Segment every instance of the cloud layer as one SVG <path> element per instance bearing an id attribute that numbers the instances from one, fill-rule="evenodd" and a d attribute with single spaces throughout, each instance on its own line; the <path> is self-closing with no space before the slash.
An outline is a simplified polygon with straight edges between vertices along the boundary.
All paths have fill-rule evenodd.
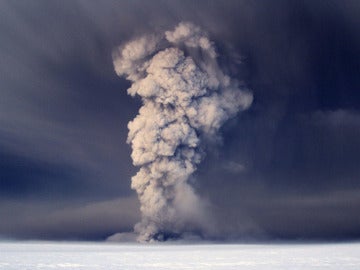
<path id="1" fill-rule="evenodd" d="M 75 239 L 104 239 L 114 232 L 130 230 L 140 217 L 136 199 L 125 206 L 138 215 L 130 218 L 119 205 L 111 210 L 113 217 L 106 219 L 107 228 L 101 227 L 96 219 L 90 219 L 82 229 L 75 231 L 73 225 L 59 226 L 68 220 L 81 225 L 82 210 L 70 216 L 73 207 L 82 209 L 97 202 L 119 200 L 135 195 L 128 182 L 136 172 L 130 157 L 131 149 L 126 143 L 128 121 L 136 116 L 141 105 L 141 99 L 128 97 L 125 91 L 131 84 L 125 79 L 117 76 L 113 68 L 112 52 L 115 47 L 142 36 L 152 35 L 155 43 L 160 34 L 172 29 L 181 21 L 190 21 L 204 29 L 216 45 L 217 61 L 223 73 L 238 80 L 244 79 L 253 93 L 255 100 L 248 110 L 223 125 L 220 146 L 208 149 L 207 155 L 197 167 L 194 186 L 198 196 L 211 205 L 211 213 L 219 235 L 231 239 L 246 237 L 293 238 L 352 239 L 359 238 L 359 177 L 360 87 L 360 38 L 359 4 L 357 0 L 335 1 L 243 1 L 239 0 L 127 1 L 109 0 L 100 4 L 96 1 L 44 1 L 24 2 L 4 0 L 0 2 L 0 203 L 1 212 L 0 235 L 22 238 L 61 238 L 67 235 Z M 193 36 L 186 44 L 172 32 L 167 37 L 180 47 L 189 49 L 183 55 L 202 60 L 199 50 L 190 47 L 200 41 Z M 55 224 L 49 212 L 68 211 L 68 219 L 64 213 Z M 201 46 L 208 49 L 209 43 L 204 41 Z M 160 44 L 159 51 L 168 46 Z"/>

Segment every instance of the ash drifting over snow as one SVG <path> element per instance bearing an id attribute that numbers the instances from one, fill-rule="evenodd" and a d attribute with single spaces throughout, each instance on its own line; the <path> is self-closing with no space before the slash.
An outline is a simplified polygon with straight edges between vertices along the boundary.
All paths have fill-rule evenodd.
<path id="1" fill-rule="evenodd" d="M 209 220 L 204 203 L 189 183 L 189 178 L 195 171 L 203 156 L 206 142 L 216 142 L 219 137 L 219 130 L 226 120 L 234 116 L 241 110 L 247 109 L 251 104 L 253 99 L 252 94 L 222 71 L 217 61 L 217 56 L 214 44 L 200 28 L 190 23 L 182 22 L 172 31 L 167 31 L 162 35 L 146 35 L 136 39 L 115 50 L 113 56 L 115 71 L 120 76 L 124 76 L 133 83 L 127 93 L 132 96 L 140 95 L 143 104 L 134 120 L 129 123 L 128 143 L 131 144 L 133 164 L 141 168 L 132 179 L 131 187 L 137 192 L 141 205 L 142 220 L 134 227 L 140 241 L 158 241 L 180 237 L 187 232 L 207 232 L 209 228 Z"/>

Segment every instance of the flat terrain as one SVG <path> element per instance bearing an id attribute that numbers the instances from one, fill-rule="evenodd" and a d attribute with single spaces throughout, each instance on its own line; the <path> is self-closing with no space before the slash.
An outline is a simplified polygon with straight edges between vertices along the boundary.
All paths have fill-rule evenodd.
<path id="1" fill-rule="evenodd" d="M 190 245 L 160 244 L 142 245 L 138 244 L 54 242 L 0 242 L 0 269 L 12 270 L 39 269 L 98 269 L 102 270 L 121 269 L 129 269 L 133 270 L 142 269 L 276 269 L 360 269 L 360 244 L 246 244 L 221 245 L 217 244 Z"/>

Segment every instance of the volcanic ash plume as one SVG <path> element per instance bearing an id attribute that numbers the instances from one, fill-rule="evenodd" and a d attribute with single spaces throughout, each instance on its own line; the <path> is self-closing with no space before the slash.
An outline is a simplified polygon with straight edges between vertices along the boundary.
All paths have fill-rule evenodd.
<path id="1" fill-rule="evenodd" d="M 206 227 L 207 220 L 202 202 L 188 181 L 202 159 L 205 142 L 214 141 L 219 137 L 218 132 L 224 122 L 250 106 L 253 98 L 249 92 L 240 88 L 238 83 L 222 72 L 218 64 L 214 45 L 200 28 L 189 23 L 181 23 L 172 31 L 166 31 L 163 36 L 149 35 L 140 37 L 115 50 L 113 57 L 116 73 L 120 76 L 124 76 L 133 83 L 127 93 L 132 96 L 139 95 L 142 99 L 143 104 L 134 120 L 129 123 L 128 143 L 132 145 L 132 154 L 133 164 L 140 167 L 139 171 L 132 179 L 131 187 L 137 192 L 141 205 L 142 221 L 134 226 L 139 241 L 165 240 L 172 237 L 180 237 L 186 232 L 203 231 Z"/>

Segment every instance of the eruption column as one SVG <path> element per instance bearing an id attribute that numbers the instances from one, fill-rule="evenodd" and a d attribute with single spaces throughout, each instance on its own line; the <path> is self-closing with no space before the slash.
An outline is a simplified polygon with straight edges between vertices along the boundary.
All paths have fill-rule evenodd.
<path id="1" fill-rule="evenodd" d="M 206 142 L 215 141 L 220 136 L 218 132 L 224 122 L 250 106 L 253 100 L 251 93 L 240 87 L 237 81 L 224 74 L 217 62 L 217 57 L 214 45 L 200 28 L 190 23 L 181 23 L 172 31 L 167 31 L 163 36 L 149 35 L 140 37 L 115 50 L 113 55 L 115 70 L 119 76 L 124 76 L 133 83 L 127 93 L 132 96 L 139 95 L 143 104 L 134 120 L 128 123 L 129 132 L 127 142 L 131 145 L 133 165 L 141 167 L 132 180 L 131 187 L 137 192 L 141 205 L 142 220 L 134 227 L 140 241 L 165 240 L 170 237 L 180 237 L 184 232 L 205 231 L 208 222 L 204 205 L 188 181 L 202 159 Z"/>

